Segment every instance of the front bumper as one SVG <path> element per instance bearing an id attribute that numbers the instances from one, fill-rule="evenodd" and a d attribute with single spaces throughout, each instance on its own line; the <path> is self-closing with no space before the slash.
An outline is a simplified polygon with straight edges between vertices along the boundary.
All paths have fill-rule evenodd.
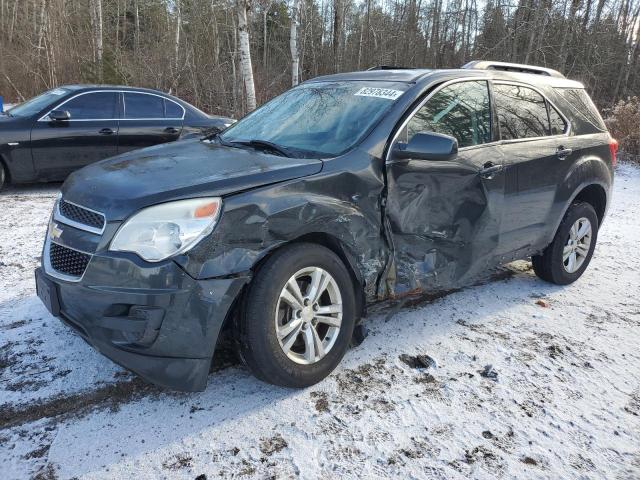
<path id="1" fill-rule="evenodd" d="M 205 388 L 211 361 L 220 330 L 231 306 L 249 277 L 222 278 L 203 280 L 193 279 L 171 260 L 155 264 L 144 262 L 132 254 L 106 254 L 94 254 L 80 281 L 67 281 L 38 268 L 35 275 L 44 279 L 54 292 L 57 309 L 52 312 L 75 330 L 91 345 L 110 359 L 153 383 L 174 389 L 188 391 L 200 391 Z"/>

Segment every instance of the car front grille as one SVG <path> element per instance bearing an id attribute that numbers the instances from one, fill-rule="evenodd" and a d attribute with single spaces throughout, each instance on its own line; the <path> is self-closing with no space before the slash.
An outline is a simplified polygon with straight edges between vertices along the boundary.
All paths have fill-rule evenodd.
<path id="1" fill-rule="evenodd" d="M 82 276 L 91 258 L 91 255 L 62 246 L 52 242 L 49 247 L 49 261 L 51 268 L 60 273 L 69 276 L 78 278 Z"/>
<path id="2" fill-rule="evenodd" d="M 102 230 L 106 221 L 102 214 L 92 211 L 61 199 L 60 200 L 58 206 L 59 211 L 62 216 L 72 221 L 92 228 L 98 230 Z"/>

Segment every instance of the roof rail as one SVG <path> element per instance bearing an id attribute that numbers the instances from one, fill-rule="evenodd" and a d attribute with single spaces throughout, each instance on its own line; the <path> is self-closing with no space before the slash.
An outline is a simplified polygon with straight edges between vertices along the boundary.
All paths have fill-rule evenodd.
<path id="1" fill-rule="evenodd" d="M 495 70 L 542 75 L 561 78 L 566 78 L 563 74 L 558 71 L 548 68 L 536 66 L 504 62 L 477 60 L 466 63 L 462 68 L 467 69 Z"/>
<path id="2" fill-rule="evenodd" d="M 387 65 L 380 65 L 376 66 L 373 66 L 367 69 L 367 71 L 380 70 L 400 70 L 415 69 L 412 67 L 395 66 Z"/>

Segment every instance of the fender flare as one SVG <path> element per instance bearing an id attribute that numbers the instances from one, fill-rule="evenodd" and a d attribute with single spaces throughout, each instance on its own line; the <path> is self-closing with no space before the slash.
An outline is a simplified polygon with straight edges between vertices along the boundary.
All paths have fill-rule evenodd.
<path id="1" fill-rule="evenodd" d="M 601 159 L 597 157 L 585 157 L 574 164 L 563 180 L 562 185 L 556 193 L 556 202 L 559 202 L 562 206 L 561 210 L 554 220 L 551 236 L 546 243 L 550 243 L 553 239 L 563 218 L 570 207 L 581 194 L 588 188 L 594 186 L 599 187 L 604 195 L 604 207 L 601 212 L 598 212 L 598 205 L 593 205 L 597 212 L 601 224 L 610 203 L 610 192 L 613 179 L 612 169 Z"/>

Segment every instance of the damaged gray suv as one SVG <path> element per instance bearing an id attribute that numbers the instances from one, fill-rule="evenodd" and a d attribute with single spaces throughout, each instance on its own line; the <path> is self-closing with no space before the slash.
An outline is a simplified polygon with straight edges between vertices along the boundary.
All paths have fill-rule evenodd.
<path id="1" fill-rule="evenodd" d="M 403 296 L 442 291 L 472 284 L 500 263 L 531 257 L 536 275 L 552 283 L 569 284 L 579 278 L 588 266 L 610 198 L 616 146 L 582 85 L 552 70 L 529 66 L 476 61 L 458 70 L 385 69 L 334 75 L 313 79 L 277 97 L 218 135 L 131 152 L 87 167 L 69 176 L 56 202 L 43 249 L 42 266 L 36 272 L 37 292 L 47 308 L 106 356 L 152 382 L 178 390 L 204 390 L 216 344 L 223 331 L 231 335 L 245 364 L 262 380 L 289 387 L 305 387 L 320 381 L 338 365 L 370 303 Z"/>

